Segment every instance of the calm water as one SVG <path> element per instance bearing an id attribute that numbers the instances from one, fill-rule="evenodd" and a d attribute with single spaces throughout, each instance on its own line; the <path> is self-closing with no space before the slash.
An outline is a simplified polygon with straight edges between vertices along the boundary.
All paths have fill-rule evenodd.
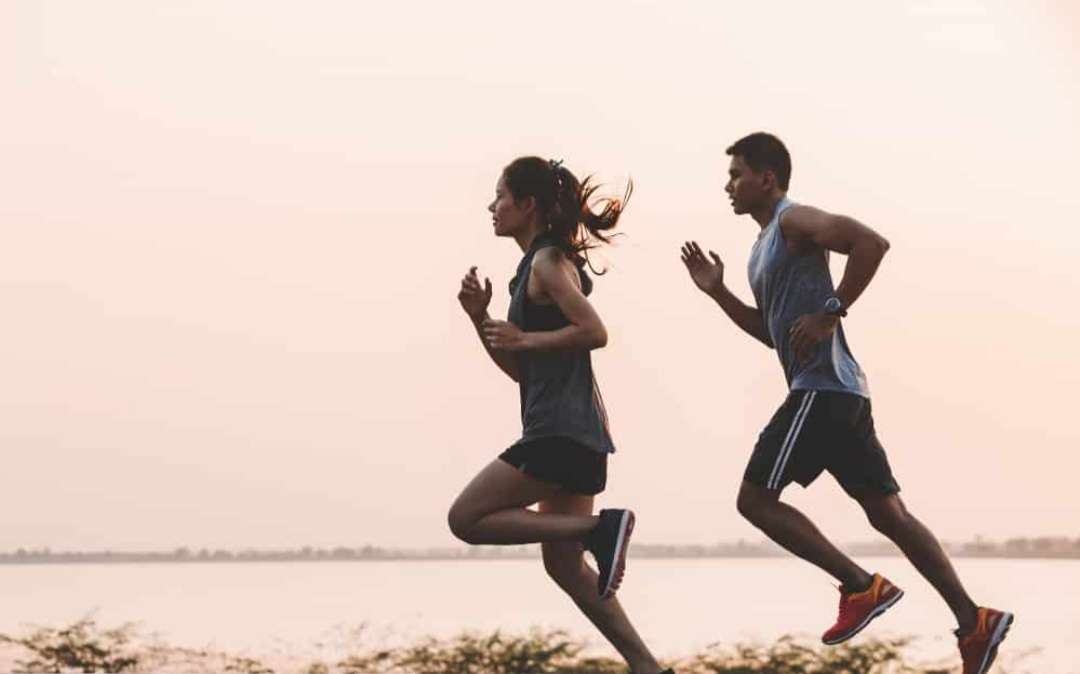
<path id="1" fill-rule="evenodd" d="M 63 625 L 93 611 L 102 624 L 135 621 L 174 645 L 210 646 L 274 660 L 288 654 L 334 659 L 356 646 L 393 645 L 421 635 L 447 636 L 466 628 L 519 630 L 534 625 L 563 628 L 589 639 L 597 652 L 613 654 L 569 601 L 548 581 L 538 560 L 369 562 L 14 566 L 0 566 L 0 632 L 18 632 L 27 624 Z M 660 656 L 679 656 L 716 641 L 771 640 L 784 633 L 819 634 L 834 619 L 837 594 L 824 574 L 794 559 L 712 559 L 704 560 L 632 560 L 620 598 L 643 635 Z M 1018 616 L 1001 660 L 1037 646 L 1041 652 L 1022 661 L 1020 669 L 1045 674 L 1080 674 L 1080 562 L 1068 560 L 960 560 L 955 563 L 976 600 L 1013 610 Z M 952 618 L 933 592 L 901 558 L 866 559 L 868 568 L 880 570 L 908 591 L 904 599 L 869 630 L 875 635 L 918 635 L 917 654 L 930 658 L 953 655 Z M 359 639 L 349 633 L 364 624 Z"/>

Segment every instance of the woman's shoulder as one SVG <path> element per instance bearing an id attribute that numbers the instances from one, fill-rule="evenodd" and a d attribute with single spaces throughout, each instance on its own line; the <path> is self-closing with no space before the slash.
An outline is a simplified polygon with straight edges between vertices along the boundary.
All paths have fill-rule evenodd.
<path id="1" fill-rule="evenodd" d="M 590 294 L 592 287 L 592 282 L 585 271 L 583 262 L 577 260 L 559 246 L 551 246 L 538 250 L 533 260 L 532 268 L 542 287 L 549 283 L 558 283 L 560 279 L 569 279 L 586 296 Z"/>
<path id="2" fill-rule="evenodd" d="M 534 253 L 531 266 L 534 270 L 543 271 L 569 270 L 575 268 L 574 262 L 565 250 L 560 246 L 555 243 L 550 243 L 538 248 Z"/>

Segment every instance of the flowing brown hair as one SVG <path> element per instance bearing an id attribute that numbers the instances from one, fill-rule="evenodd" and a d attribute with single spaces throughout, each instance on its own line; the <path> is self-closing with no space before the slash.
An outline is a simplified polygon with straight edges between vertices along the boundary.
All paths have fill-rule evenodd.
<path id="1" fill-rule="evenodd" d="M 597 188 L 590 175 L 581 181 L 559 161 L 547 160 L 533 155 L 514 159 L 502 172 L 504 182 L 516 200 L 533 196 L 542 220 L 547 224 L 549 233 L 578 266 L 586 264 L 597 274 L 603 274 L 593 269 L 588 257 L 588 251 L 602 244 L 609 243 L 614 235 L 609 233 L 616 225 L 633 191 L 633 183 L 629 180 L 623 197 L 602 197 L 589 204 Z"/>

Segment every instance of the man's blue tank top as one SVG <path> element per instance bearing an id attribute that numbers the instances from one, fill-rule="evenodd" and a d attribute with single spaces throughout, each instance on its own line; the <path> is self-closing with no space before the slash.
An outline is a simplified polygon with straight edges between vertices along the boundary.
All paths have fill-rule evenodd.
<path id="1" fill-rule="evenodd" d="M 819 390 L 849 393 L 870 399 L 866 377 L 849 349 L 841 322 L 830 338 L 818 344 L 811 358 L 803 363 L 797 362 L 791 347 L 789 331 L 795 319 L 802 315 L 822 311 L 825 302 L 835 291 L 828 265 L 828 251 L 819 247 L 796 256 L 790 253 L 780 225 L 783 213 L 796 204 L 785 197 L 778 203 L 774 215 L 753 246 L 748 267 L 750 285 L 776 351 L 781 361 L 790 390 Z"/>

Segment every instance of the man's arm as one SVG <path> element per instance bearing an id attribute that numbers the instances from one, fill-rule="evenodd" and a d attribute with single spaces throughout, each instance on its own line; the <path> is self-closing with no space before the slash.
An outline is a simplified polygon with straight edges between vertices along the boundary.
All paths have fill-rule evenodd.
<path id="1" fill-rule="evenodd" d="M 774 346 L 766 328 L 762 314 L 759 308 L 746 305 L 723 284 L 724 265 L 717 254 L 710 250 L 709 254 L 714 262 L 708 261 L 697 242 L 687 242 L 682 249 L 682 259 L 692 279 L 701 290 L 714 299 L 729 318 L 744 331 L 770 348 Z"/>
<path id="2" fill-rule="evenodd" d="M 842 279 L 836 290 L 836 296 L 847 309 L 860 297 L 871 281 L 889 247 L 888 241 L 872 229 L 849 217 L 836 215 L 809 206 L 794 206 L 783 215 L 780 226 L 786 239 L 796 246 L 814 245 L 843 254 L 848 257 Z M 817 344 L 831 335 L 839 321 L 840 316 L 827 314 L 823 310 L 798 317 L 791 326 L 791 343 L 797 358 L 803 360 L 809 358 Z"/>
<path id="3" fill-rule="evenodd" d="M 771 338 L 767 332 L 762 314 L 759 308 L 746 305 L 725 286 L 721 286 L 719 290 L 714 293 L 707 293 L 712 297 L 731 320 L 744 331 L 770 348 L 774 347 Z"/>
<path id="4" fill-rule="evenodd" d="M 889 242 L 874 230 L 850 217 L 832 214 L 812 207 L 799 205 L 793 207 L 784 213 L 780 225 L 786 239 L 797 245 L 808 243 L 848 256 L 842 279 L 836 290 L 836 294 L 845 308 L 851 307 L 868 286 L 889 247 Z"/>

